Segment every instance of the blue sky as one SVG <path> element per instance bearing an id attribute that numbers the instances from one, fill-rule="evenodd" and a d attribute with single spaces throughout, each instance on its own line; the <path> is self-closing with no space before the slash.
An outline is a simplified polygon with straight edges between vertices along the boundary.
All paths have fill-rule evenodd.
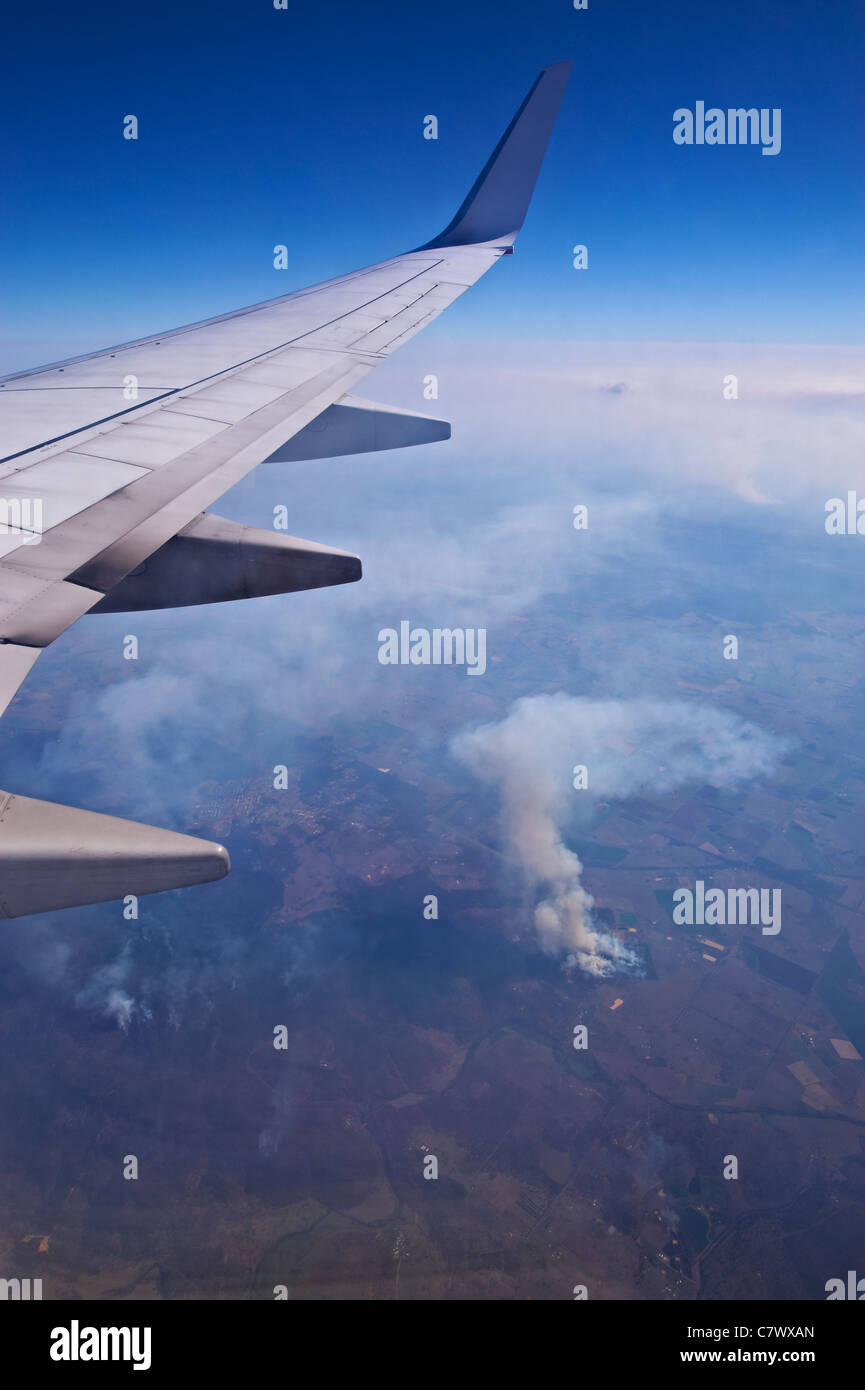
<path id="1" fill-rule="evenodd" d="M 386 257 L 424 241 L 449 219 L 541 65 L 572 56 L 573 75 L 534 203 L 515 255 L 428 332 L 450 337 L 853 343 L 863 340 L 864 303 L 861 54 L 865 17 L 848 4 L 735 0 L 721 6 L 594 0 L 580 13 L 568 2 L 407 5 L 390 1 L 274 9 L 269 0 L 132 8 L 86 4 L 74 9 L 50 2 L 7 19 L 2 61 L 3 197 L 0 369 L 13 370 L 239 307 Z M 752 147 L 676 147 L 672 140 L 672 111 L 702 98 L 708 105 L 782 108 L 782 153 L 771 159 Z M 571 246 L 589 246 L 589 271 L 572 269 Z M 140 140 L 122 140 L 122 117 L 139 116 Z M 290 269 L 271 267 L 275 243 L 289 245 Z M 439 117 L 439 141 L 422 139 L 423 116 Z"/>

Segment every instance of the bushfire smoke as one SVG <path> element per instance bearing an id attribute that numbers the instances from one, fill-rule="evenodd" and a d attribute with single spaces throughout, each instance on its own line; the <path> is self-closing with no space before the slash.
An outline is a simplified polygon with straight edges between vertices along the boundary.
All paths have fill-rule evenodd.
<path id="1" fill-rule="evenodd" d="M 452 750 L 478 777 L 499 789 L 504 836 L 510 852 L 531 886 L 541 894 L 533 915 L 541 949 L 597 976 L 637 965 L 635 954 L 592 920 L 593 899 L 583 886 L 581 861 L 565 842 L 566 828 L 577 808 L 600 800 L 623 799 L 639 794 L 662 794 L 690 783 L 725 787 L 770 774 L 783 748 L 782 741 L 729 712 L 680 701 L 583 699 L 561 693 L 521 699 L 504 720 L 462 732 L 453 740 Z M 586 768 L 586 789 L 574 790 L 573 769 L 579 765 Z"/>

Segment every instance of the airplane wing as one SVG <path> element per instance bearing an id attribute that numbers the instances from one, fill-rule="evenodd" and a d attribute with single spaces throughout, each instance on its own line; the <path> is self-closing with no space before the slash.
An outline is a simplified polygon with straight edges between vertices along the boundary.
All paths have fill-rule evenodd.
<path id="1" fill-rule="evenodd" d="M 450 436 L 446 422 L 361 400 L 350 394 L 358 381 L 451 304 L 512 247 L 525 215 L 571 65 L 565 61 L 542 70 L 451 224 L 436 238 L 415 250 L 305 290 L 121 346 L 0 379 L 0 714 L 5 709 L 41 652 L 83 614 L 207 603 L 348 582 L 360 578 L 360 560 L 345 551 L 232 523 L 205 510 L 260 463 L 399 447 Z M 0 792 L 0 916 L 9 917 L 208 881 L 229 872 L 224 847 L 173 832 Z"/>

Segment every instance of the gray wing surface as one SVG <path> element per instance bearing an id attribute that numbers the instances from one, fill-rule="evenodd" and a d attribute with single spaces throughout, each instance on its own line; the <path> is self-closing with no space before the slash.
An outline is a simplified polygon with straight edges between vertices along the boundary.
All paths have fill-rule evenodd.
<path id="1" fill-rule="evenodd" d="M 303 291 L 104 351 L 0 378 L 0 564 L 0 714 L 4 710 L 43 649 L 84 613 L 201 603 L 343 583 L 361 577 L 358 558 L 327 546 L 240 526 L 205 510 L 262 461 L 327 456 L 447 438 L 447 423 L 361 400 L 350 394 L 358 381 L 442 312 L 512 247 L 529 202 L 571 65 L 558 63 L 542 71 L 455 218 L 437 239 L 420 248 Z M 0 916 L 13 916 L 205 881 L 228 872 L 228 855 L 219 844 L 0 792 Z"/>

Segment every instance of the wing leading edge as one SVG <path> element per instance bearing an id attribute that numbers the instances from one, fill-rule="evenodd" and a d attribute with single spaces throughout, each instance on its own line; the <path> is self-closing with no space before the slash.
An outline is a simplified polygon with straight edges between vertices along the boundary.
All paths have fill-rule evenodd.
<path id="1" fill-rule="evenodd" d="M 13 522 L 0 537 L 0 714 L 44 648 L 86 612 L 191 604 L 349 582 L 361 576 L 358 557 L 291 537 L 274 537 L 205 513 L 205 509 L 260 463 L 388 448 L 449 437 L 447 423 L 358 400 L 349 393 L 358 381 L 453 302 L 512 246 L 526 213 L 572 64 L 564 61 L 542 70 L 454 218 L 437 238 L 414 251 L 317 286 L 210 320 L 0 380 L 0 502 Z M 0 793 L 9 798 L 0 817 L 0 918 L 222 878 L 229 868 L 222 846 L 85 812 Z M 137 403 L 129 405 L 117 384 L 135 380 Z M 214 586 L 212 556 L 218 559 L 225 583 Z M 50 875 L 50 894 L 33 886 Z M 140 830 L 144 851 L 132 852 Z"/>

